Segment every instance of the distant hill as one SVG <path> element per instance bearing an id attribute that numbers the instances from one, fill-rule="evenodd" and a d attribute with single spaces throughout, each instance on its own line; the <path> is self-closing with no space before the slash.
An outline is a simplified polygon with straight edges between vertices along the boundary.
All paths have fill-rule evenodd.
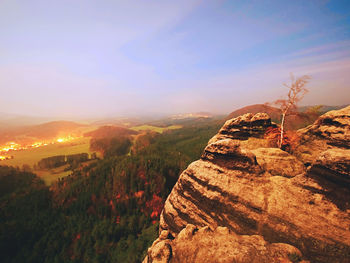
<path id="1" fill-rule="evenodd" d="M 338 106 L 323 105 L 319 105 L 320 107 L 320 113 L 323 114 L 329 111 L 334 110 L 338 110 L 346 107 L 350 104 L 347 104 Z M 299 111 L 304 112 L 313 107 L 316 107 L 314 106 L 301 106 L 303 107 L 299 107 Z"/>
<path id="2" fill-rule="evenodd" d="M 174 120 L 189 119 L 206 118 L 211 118 L 213 115 L 211 113 L 205 112 L 199 112 L 197 113 L 189 113 L 173 115 L 170 118 Z"/>
<path id="3" fill-rule="evenodd" d="M 85 133 L 84 136 L 96 138 L 116 137 L 117 136 L 125 136 L 137 134 L 138 132 L 127 128 L 116 126 L 104 126 L 100 127 L 96 130 L 89 132 Z"/>
<path id="4" fill-rule="evenodd" d="M 97 126 L 111 126 L 128 127 L 126 128 L 130 127 L 143 124 L 144 123 L 144 119 L 140 118 L 136 118 L 120 117 L 121 118 L 115 117 L 117 118 L 108 118 L 96 120 L 92 121 L 91 124 Z"/>
<path id="5" fill-rule="evenodd" d="M 50 122 L 34 126 L 29 127 L 24 129 L 26 131 L 27 135 L 40 138 L 49 137 L 53 136 L 54 135 L 59 135 L 62 133 L 69 133 L 81 127 L 87 126 L 86 125 L 73 122 L 69 121 L 52 121 L 54 122 Z"/>
<path id="6" fill-rule="evenodd" d="M 50 121 L 49 120 L 49 118 L 32 116 L 28 116 L 15 114 L 0 112 L 0 132 L 3 131 L 8 130 L 12 128 L 22 127 L 25 126 L 36 125 Z"/>
<path id="7" fill-rule="evenodd" d="M 149 122 L 145 124 L 161 127 L 165 127 L 173 125 L 179 125 L 186 126 L 191 125 L 189 126 L 206 123 L 210 123 L 213 121 L 222 120 L 226 117 L 223 115 L 216 115 L 206 112 L 200 112 L 196 113 L 192 113 L 184 114 L 173 115 L 160 119 Z"/>
<path id="8" fill-rule="evenodd" d="M 28 141 L 37 139 L 44 140 L 48 140 L 56 138 L 57 136 L 76 135 L 80 135 L 80 128 L 86 127 L 86 125 L 73 122 L 69 121 L 52 121 L 54 122 L 42 123 L 44 124 L 35 125 L 20 127 L 12 127 L 5 131 L 0 132 L 0 143 L 5 143 L 9 141 Z"/>

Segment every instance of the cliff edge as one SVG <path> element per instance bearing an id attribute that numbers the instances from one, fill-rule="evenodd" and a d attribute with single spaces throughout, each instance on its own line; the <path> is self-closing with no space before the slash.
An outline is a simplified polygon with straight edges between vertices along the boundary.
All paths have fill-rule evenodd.
<path id="1" fill-rule="evenodd" d="M 293 155 L 276 148 L 269 148 L 264 136 L 266 129 L 276 126 L 267 114 L 247 114 L 227 121 L 217 134 L 209 142 L 200 159 L 192 163 L 181 175 L 166 201 L 160 220 L 160 237 L 169 249 L 168 261 L 158 261 L 152 255 L 157 247 L 157 241 L 149 250 L 144 262 L 291 262 L 290 255 L 298 255 L 300 250 L 304 257 L 312 262 L 350 262 L 350 183 L 350 106 L 340 110 L 328 112 L 319 118 L 313 125 L 298 131 L 300 142 Z M 200 229 L 207 227 L 211 229 L 212 242 L 197 243 L 205 239 L 205 231 L 199 232 L 202 238 L 195 238 L 196 234 L 190 238 L 192 246 L 199 244 L 196 249 L 191 250 L 190 246 L 180 246 L 180 234 L 189 226 Z M 226 260 L 215 258 L 211 248 L 226 246 L 229 251 L 240 251 L 241 257 L 230 257 Z M 177 256 L 184 253 L 184 247 L 189 249 L 190 254 L 202 255 L 202 259 L 193 256 L 194 261 L 181 261 Z M 226 242 L 222 235 L 222 226 L 226 230 Z M 276 257 L 276 246 L 281 250 Z M 258 244 L 262 245 L 265 249 L 257 249 Z M 248 255 L 258 255 L 249 260 Z M 289 249 L 287 255 L 282 247 Z M 209 256 L 210 260 L 203 260 Z M 283 244 L 279 247 L 274 244 Z M 220 235 L 216 233 L 219 228 Z"/>

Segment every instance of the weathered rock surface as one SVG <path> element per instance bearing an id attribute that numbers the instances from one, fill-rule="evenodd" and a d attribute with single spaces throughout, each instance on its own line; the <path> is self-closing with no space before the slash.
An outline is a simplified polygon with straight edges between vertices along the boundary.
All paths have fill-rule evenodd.
<path id="1" fill-rule="evenodd" d="M 321 116 L 314 124 L 307 127 L 298 131 L 298 133 L 301 139 L 300 144 L 296 151 L 296 155 L 306 164 L 310 164 L 316 160 L 321 153 L 327 150 L 335 147 L 345 149 L 350 149 L 350 106 L 349 106 L 340 110 L 336 110 L 328 112 Z"/>
<path id="2" fill-rule="evenodd" d="M 210 144 L 206 147 L 202 156 L 202 160 L 208 161 L 212 163 L 231 170 L 239 170 L 247 172 L 255 172 L 259 173 L 261 169 L 257 164 L 256 158 L 254 154 L 248 150 L 242 149 L 240 145 L 239 141 L 232 140 L 228 139 L 223 139 Z M 239 162 L 235 161 L 235 160 L 239 159 Z"/>
<path id="3" fill-rule="evenodd" d="M 350 188 L 350 149 L 328 149 L 320 154 L 317 159 L 313 163 L 310 169 L 310 173 L 323 177 L 328 180 L 338 184 L 340 186 L 346 187 Z"/>
<path id="4" fill-rule="evenodd" d="M 350 190 L 350 106 L 337 111 L 331 111 L 323 115 L 312 125 L 298 131 L 301 141 L 296 150 L 296 156 L 309 167 L 307 177 L 313 178 L 318 184 L 322 186 L 322 192 L 326 197 L 330 199 L 341 209 L 346 210 L 350 210 L 350 199 L 348 194 Z"/>
<path id="5" fill-rule="evenodd" d="M 306 170 L 302 162 L 295 157 L 284 151 L 278 148 L 259 148 L 251 151 L 254 153 L 261 168 L 269 173 L 274 176 L 282 176 L 290 178 L 300 174 L 304 174 Z"/>
<path id="6" fill-rule="evenodd" d="M 255 235 L 237 235 L 225 227 L 219 227 L 212 231 L 209 227 L 204 227 L 199 229 L 193 225 L 189 224 L 179 233 L 175 239 L 168 239 L 168 231 L 162 231 L 161 235 L 153 244 L 151 248 L 149 248 L 148 253 L 143 263 L 218 263 L 230 263 L 234 262 L 241 263 L 252 263 L 291 262 L 290 259 L 301 259 L 301 254 L 299 250 L 291 245 L 280 243 L 270 243 L 264 240 L 263 236 Z"/>
<path id="7" fill-rule="evenodd" d="M 231 139 L 246 140 L 251 137 L 262 138 L 265 132 L 268 127 L 276 127 L 276 124 L 272 123 L 270 117 L 265 113 L 258 113 L 254 115 L 252 113 L 248 113 L 233 119 L 226 121 L 225 123 L 218 133 L 218 134 L 213 137 L 209 142 L 209 144 L 219 140 L 226 139 Z"/>
<path id="8" fill-rule="evenodd" d="M 350 150 L 344 149 L 329 149 L 329 150 L 322 152 L 318 158 L 313 163 L 311 167 L 309 168 L 306 176 L 314 179 L 322 188 L 321 193 L 335 204 L 339 209 L 350 212 L 350 198 L 349 194 L 350 190 Z"/>
<path id="9" fill-rule="evenodd" d="M 174 238 L 188 223 L 199 227 L 210 226 L 214 228 L 223 226 L 240 235 L 262 235 L 267 242 L 291 244 L 301 250 L 303 254 L 313 262 L 349 262 L 350 254 L 350 211 L 349 207 L 350 193 L 346 187 L 339 186 L 340 181 L 348 182 L 349 175 L 348 134 L 348 109 L 330 113 L 312 126 L 299 133 L 303 136 L 303 146 L 312 145 L 315 137 L 320 143 L 318 154 L 313 154 L 313 148 L 308 149 L 311 153 L 308 162 L 301 158 L 304 163 L 311 162 L 311 166 L 307 172 L 302 163 L 293 156 L 278 149 L 261 148 L 265 130 L 273 125 L 266 114 L 247 114 L 241 117 L 227 121 L 218 134 L 211 139 L 200 160 L 194 162 L 182 173 L 167 200 L 160 221 L 160 231 L 167 230 Z M 303 155 L 299 150 L 298 158 Z M 258 140 L 258 144 L 250 139 Z"/>

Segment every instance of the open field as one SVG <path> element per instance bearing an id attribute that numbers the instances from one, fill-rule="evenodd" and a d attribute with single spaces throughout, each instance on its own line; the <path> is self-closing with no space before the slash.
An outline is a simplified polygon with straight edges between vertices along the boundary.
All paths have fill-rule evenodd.
<path id="1" fill-rule="evenodd" d="M 183 127 L 180 125 L 173 125 L 166 127 L 160 127 L 149 125 L 142 125 L 140 126 L 136 126 L 131 128 L 131 129 L 136 131 L 149 130 L 154 131 L 159 133 L 163 133 L 166 129 L 167 130 L 179 129 Z"/>
<path id="2" fill-rule="evenodd" d="M 71 171 L 64 171 L 68 166 L 69 165 L 65 165 L 60 167 L 52 169 L 38 170 L 32 171 L 36 174 L 45 182 L 45 184 L 49 186 L 54 182 L 60 178 L 66 177 L 67 176 L 73 172 Z"/>
<path id="3" fill-rule="evenodd" d="M 14 159 L 0 161 L 0 165 L 18 166 L 20 167 L 24 164 L 30 165 L 31 167 L 39 161 L 44 158 L 52 156 L 61 155 L 67 155 L 81 153 L 92 153 L 89 149 L 89 145 L 90 137 L 82 137 L 65 143 L 50 144 L 50 145 L 18 151 L 14 151 L 8 154 L 14 156 Z"/>
<path id="4" fill-rule="evenodd" d="M 72 172 L 71 170 L 65 171 L 69 166 L 68 164 L 55 168 L 51 169 L 35 170 L 32 172 L 38 175 L 44 181 L 47 186 L 49 186 L 56 181 L 71 174 Z M 90 160 L 80 164 L 80 167 L 84 167 L 87 166 L 92 163 L 98 161 L 96 160 Z"/>

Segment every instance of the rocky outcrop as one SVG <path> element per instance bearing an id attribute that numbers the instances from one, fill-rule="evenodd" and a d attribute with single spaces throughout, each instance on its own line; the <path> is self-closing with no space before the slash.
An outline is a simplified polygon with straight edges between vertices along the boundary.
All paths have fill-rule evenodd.
<path id="1" fill-rule="evenodd" d="M 213 164 L 216 164 L 221 167 L 224 167 L 231 170 L 237 170 L 246 172 L 250 172 L 259 173 L 261 170 L 257 163 L 255 155 L 248 150 L 242 149 L 239 142 L 233 140 L 227 139 L 223 139 L 210 144 L 206 147 L 202 156 L 202 160 L 207 161 Z M 236 162 L 237 158 L 241 161 Z"/>
<path id="2" fill-rule="evenodd" d="M 263 138 L 265 132 L 268 127 L 276 127 L 276 124 L 272 123 L 270 117 L 265 113 L 258 113 L 254 115 L 252 113 L 248 113 L 233 119 L 226 121 L 225 123 L 218 133 L 218 134 L 213 137 L 209 142 L 209 144 L 219 140 L 226 139 L 231 139 L 246 140 L 252 137 L 259 138 Z"/>
<path id="3" fill-rule="evenodd" d="M 210 226 L 214 228 L 222 226 L 239 235 L 261 235 L 269 243 L 285 243 L 293 245 L 302 251 L 303 255 L 315 262 L 349 262 L 350 254 L 350 210 L 348 204 L 350 197 L 349 189 L 340 185 L 340 181 L 349 182 L 348 131 L 346 121 L 350 115 L 344 110 L 323 116 L 311 127 L 299 132 L 302 137 L 303 146 L 312 145 L 312 138 L 316 138 L 321 144 L 319 153 L 307 156 L 308 160 L 301 158 L 305 154 L 300 149 L 296 157 L 278 149 L 266 148 L 263 137 L 266 129 L 274 125 L 266 114 L 249 114 L 227 121 L 218 134 L 211 139 L 200 160 L 194 162 L 183 172 L 166 201 L 160 220 L 160 232 L 164 230 L 175 238 L 189 223 L 199 227 Z M 303 163 L 310 163 L 307 171 Z M 311 147 L 308 152 L 314 152 Z M 323 133 L 316 132 L 321 129 Z"/>
<path id="4" fill-rule="evenodd" d="M 306 176 L 312 178 L 322 186 L 322 193 L 335 203 L 339 208 L 345 211 L 350 210 L 350 201 L 348 193 L 350 190 L 350 106 L 343 109 L 335 111 L 331 111 L 323 115 L 312 125 L 298 131 L 301 140 L 299 145 L 296 150 L 296 156 L 309 167 Z"/>
<path id="5" fill-rule="evenodd" d="M 236 262 L 239 263 L 248 263 L 293 262 L 301 260 L 302 256 L 299 250 L 291 245 L 280 243 L 270 243 L 264 240 L 263 236 L 255 235 L 248 236 L 246 235 L 238 235 L 231 231 L 225 227 L 219 227 L 212 231 L 208 226 L 198 229 L 196 226 L 189 224 L 179 233 L 175 239 L 170 239 L 168 231 L 163 231 L 158 238 L 149 249 L 146 257 L 143 263 L 211 263 L 215 262 L 228 263 Z"/>
<path id="6" fill-rule="evenodd" d="M 321 108 L 315 107 L 303 107 L 302 111 L 297 114 L 286 115 L 285 129 L 290 130 L 294 130 L 299 129 L 314 122 L 320 115 L 319 111 L 323 113 L 331 109 L 326 110 L 327 107 L 323 106 Z M 281 121 L 281 109 L 271 106 L 267 104 L 256 104 L 241 108 L 233 112 L 228 115 L 227 120 L 232 119 L 247 113 L 254 113 L 252 114 L 261 113 L 266 113 L 270 116 L 272 120 L 278 123 Z M 335 109 L 336 107 L 330 107 Z"/>
<path id="7" fill-rule="evenodd" d="M 320 191 L 325 197 L 333 202 L 338 208 L 344 211 L 350 211 L 350 200 L 349 196 L 350 186 L 350 150 L 344 149 L 330 149 L 321 153 L 320 156 L 316 159 L 308 170 L 306 176 L 316 181 L 322 188 Z"/>
<path id="8" fill-rule="evenodd" d="M 324 151 L 335 148 L 350 149 L 350 106 L 349 106 L 340 110 L 336 110 L 328 112 L 320 117 L 314 124 L 298 131 L 300 139 L 300 144 L 295 151 L 298 158 L 308 165 L 312 164 Z"/>
<path id="9" fill-rule="evenodd" d="M 341 187 L 345 187 L 350 188 L 350 149 L 328 149 L 320 154 L 309 170 L 309 174 L 314 174 L 319 177 L 322 177 L 337 184 Z"/>

